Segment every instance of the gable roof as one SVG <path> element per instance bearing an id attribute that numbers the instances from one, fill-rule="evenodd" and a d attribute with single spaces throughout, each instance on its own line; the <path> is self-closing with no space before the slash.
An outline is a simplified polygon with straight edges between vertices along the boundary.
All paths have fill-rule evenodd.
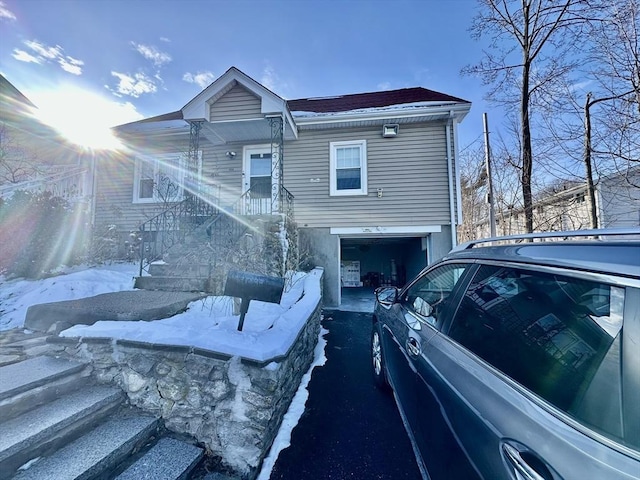
<path id="1" fill-rule="evenodd" d="M 2 75 L 0 73 L 0 100 L 8 102 L 6 103 L 20 104 L 27 107 L 35 108 L 35 105 L 12 84 Z"/>
<path id="2" fill-rule="evenodd" d="M 284 113 L 286 103 L 284 99 L 274 93 L 235 67 L 230 67 L 225 73 L 218 78 L 184 106 L 181 110 L 183 114 L 184 119 L 193 120 L 200 119 L 208 121 L 209 117 L 208 106 L 214 103 L 235 86 L 240 85 L 248 91 L 260 99 L 262 113 L 273 113 L 280 112 Z"/>
<path id="3" fill-rule="evenodd" d="M 344 95 L 338 96 L 288 100 L 287 104 L 292 112 L 303 112 L 326 113 L 342 112 L 372 108 L 377 108 L 408 104 L 429 102 L 442 103 L 471 103 L 465 100 L 442 93 L 420 87 Z"/>
<path id="4" fill-rule="evenodd" d="M 180 110 L 114 127 L 118 129 L 146 129 L 142 124 L 164 124 L 164 128 L 179 129 L 185 130 L 185 123 L 194 120 L 202 120 L 209 121 L 209 107 L 238 84 L 261 100 L 261 110 L 263 114 L 282 113 L 286 119 L 285 124 L 296 139 L 298 129 L 323 128 L 327 125 L 340 126 L 369 125 L 391 120 L 397 123 L 420 121 L 427 119 L 444 119 L 455 115 L 461 121 L 470 109 L 471 102 L 457 97 L 420 87 L 342 95 L 338 96 L 285 100 L 235 67 L 230 67 L 227 71 L 198 94 Z"/>

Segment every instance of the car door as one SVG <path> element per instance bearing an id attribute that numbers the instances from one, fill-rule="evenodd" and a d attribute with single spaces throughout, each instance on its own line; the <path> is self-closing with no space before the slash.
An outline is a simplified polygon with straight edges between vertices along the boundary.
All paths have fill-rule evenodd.
<path id="1" fill-rule="evenodd" d="M 439 265 L 421 275 L 400 293 L 398 300 L 388 311 L 385 329 L 383 333 L 383 343 L 390 380 L 413 442 L 421 466 L 429 472 L 442 468 L 443 452 L 448 452 L 450 446 L 456 444 L 450 433 L 446 428 L 438 406 L 422 376 L 423 364 L 423 352 L 431 339 L 437 332 L 450 310 L 457 288 L 470 264 L 449 263 Z M 461 455 L 447 455 L 445 463 L 460 461 Z M 448 434 L 446 438 L 437 433 L 437 429 Z M 423 415 L 424 410 L 432 413 L 428 418 Z"/>
<path id="2" fill-rule="evenodd" d="M 638 322 L 638 301 L 625 303 L 629 290 L 638 291 L 592 277 L 586 280 L 568 272 L 551 269 L 518 268 L 496 264 L 481 266 L 465 291 L 455 315 L 444 329 L 448 334 L 431 337 L 423 373 L 454 437 L 478 476 L 485 479 L 503 480 L 518 478 L 549 480 L 588 478 L 625 479 L 638 478 L 640 471 L 638 435 L 629 433 L 629 425 L 637 425 L 638 408 L 630 410 L 623 400 L 623 369 L 620 362 L 624 352 L 623 317 Z M 440 478 L 469 478 L 464 474 L 451 474 Z"/>

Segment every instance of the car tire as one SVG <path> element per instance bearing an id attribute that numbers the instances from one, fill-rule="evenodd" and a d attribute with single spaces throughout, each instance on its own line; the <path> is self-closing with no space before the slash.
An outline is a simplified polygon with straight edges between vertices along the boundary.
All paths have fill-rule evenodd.
<path id="1" fill-rule="evenodd" d="M 371 351 L 371 364 L 374 381 L 377 387 L 383 390 L 388 391 L 390 388 L 386 373 L 386 368 L 382 345 L 380 330 L 378 326 L 374 325 L 371 336 L 370 353 Z"/>

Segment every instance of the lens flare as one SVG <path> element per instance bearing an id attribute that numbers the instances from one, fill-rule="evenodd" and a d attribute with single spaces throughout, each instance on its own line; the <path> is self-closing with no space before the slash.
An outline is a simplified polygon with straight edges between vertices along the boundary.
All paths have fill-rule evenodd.
<path id="1" fill-rule="evenodd" d="M 95 93 L 72 86 L 61 85 L 53 88 L 31 92 L 29 96 L 37 107 L 35 114 L 39 120 L 49 125 L 58 131 L 67 140 L 86 149 L 99 150 L 114 150 L 122 147 L 120 143 L 110 130 L 113 126 L 141 119 L 142 115 L 137 112 L 131 102 L 121 103 L 112 101 Z"/>

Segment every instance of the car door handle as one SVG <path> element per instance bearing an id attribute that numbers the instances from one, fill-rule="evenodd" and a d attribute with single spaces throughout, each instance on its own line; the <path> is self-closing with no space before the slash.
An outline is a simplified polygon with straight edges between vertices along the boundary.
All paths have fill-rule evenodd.
<path id="1" fill-rule="evenodd" d="M 520 451 L 507 443 L 502 443 L 502 449 L 508 462 L 512 465 L 515 471 L 516 477 L 519 480 L 545 480 L 545 477 L 539 474 L 522 456 Z"/>
<path id="2" fill-rule="evenodd" d="M 410 356 L 416 357 L 420 355 L 421 351 L 420 345 L 417 339 L 413 338 L 414 337 L 409 337 L 406 344 L 407 350 Z"/>

